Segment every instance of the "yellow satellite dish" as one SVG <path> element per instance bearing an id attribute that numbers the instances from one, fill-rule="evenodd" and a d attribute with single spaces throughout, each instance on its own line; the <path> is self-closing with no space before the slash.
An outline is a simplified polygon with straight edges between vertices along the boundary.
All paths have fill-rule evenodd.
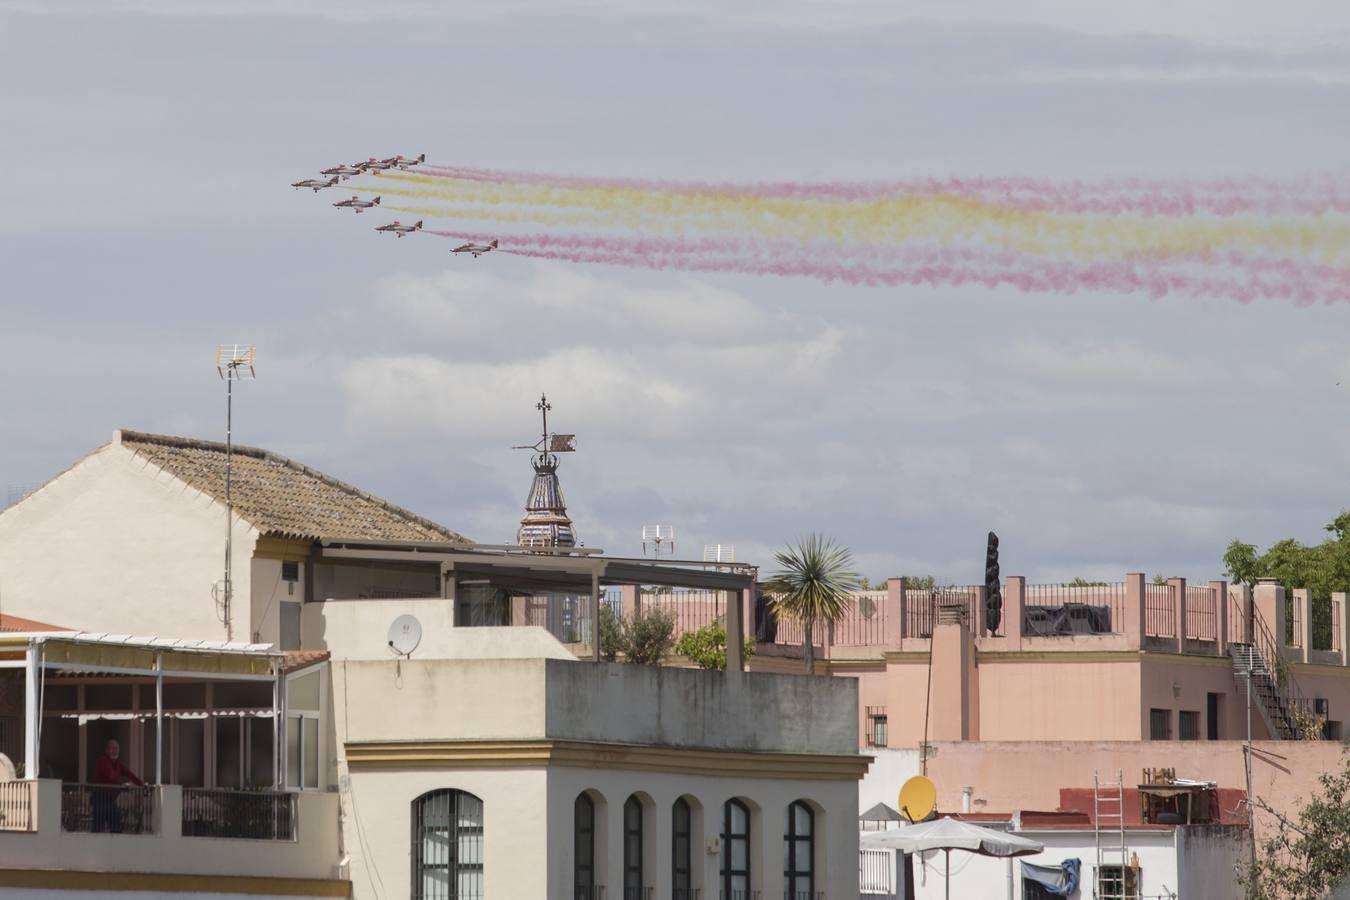
<path id="1" fill-rule="evenodd" d="M 908 779 L 901 788 L 898 798 L 899 810 L 912 823 L 924 821 L 935 812 L 937 795 L 934 783 L 925 776 L 919 775 Z"/>

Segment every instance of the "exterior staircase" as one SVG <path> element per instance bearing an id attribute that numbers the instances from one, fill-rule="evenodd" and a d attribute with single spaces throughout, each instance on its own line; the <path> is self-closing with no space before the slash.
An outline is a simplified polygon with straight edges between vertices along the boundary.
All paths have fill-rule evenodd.
<path id="1" fill-rule="evenodd" d="M 1249 642 L 1229 641 L 1229 651 L 1240 698 L 1245 696 L 1249 676 L 1252 702 L 1272 739 L 1295 740 L 1309 738 L 1301 732 L 1297 713 L 1307 711 L 1310 704 L 1301 694 L 1289 666 L 1282 655 L 1281 642 L 1276 642 L 1265 622 L 1253 607 L 1249 612 L 1252 619 L 1250 629 L 1245 629 Z"/>

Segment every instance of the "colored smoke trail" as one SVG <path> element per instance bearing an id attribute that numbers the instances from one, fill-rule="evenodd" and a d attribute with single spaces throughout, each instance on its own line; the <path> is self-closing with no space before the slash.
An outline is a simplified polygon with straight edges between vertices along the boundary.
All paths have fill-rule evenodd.
<path id="1" fill-rule="evenodd" d="M 1163 216 L 1208 214 L 1217 216 L 1350 213 L 1350 177 L 1326 176 L 1286 180 L 1221 178 L 1192 181 L 1133 179 L 1106 179 L 1099 182 L 1072 181 L 1061 183 L 1032 178 L 918 178 L 899 181 L 802 183 L 778 182 L 743 184 L 628 178 L 593 178 L 465 167 L 419 166 L 412 172 L 457 181 L 595 190 L 626 190 L 683 195 L 731 196 L 856 202 L 901 197 L 943 197 L 967 199 L 1029 212 L 1063 212 L 1077 214 Z"/>
<path id="2" fill-rule="evenodd" d="M 1025 291 L 1063 294 L 1085 289 L 1147 294 L 1155 298 L 1178 292 L 1201 297 L 1231 297 L 1245 303 L 1264 299 L 1291 300 L 1301 305 L 1350 301 L 1350 270 L 1278 258 L 1254 257 L 1235 252 L 1171 258 L 1164 263 L 1152 258 L 1076 263 L 1041 259 L 975 246 L 886 247 L 807 245 L 728 238 L 632 238 L 586 235 L 496 234 L 509 253 L 536 258 L 648 268 L 809 278 L 866 286 L 974 284 L 992 288 L 1009 285 Z M 460 240 L 481 240 L 481 236 L 469 232 L 429 230 L 425 233 Z"/>
<path id="3" fill-rule="evenodd" d="M 584 223 L 591 227 L 679 233 L 695 230 L 722 233 L 753 233 L 780 239 L 888 242 L 979 240 L 996 247 L 1030 254 L 1120 258 L 1149 253 L 1164 255 L 1238 249 L 1254 252 L 1286 251 L 1315 256 L 1326 264 L 1350 259 L 1350 222 L 1314 219 L 1288 220 L 1112 217 L 1022 212 L 957 198 L 928 197 L 836 203 L 742 197 L 665 196 L 628 189 L 539 188 L 527 185 L 436 185 L 423 175 L 379 175 L 381 193 L 389 182 L 400 184 L 387 192 L 493 208 L 585 212 Z"/>
<path id="4" fill-rule="evenodd" d="M 575 263 L 802 278 L 866 286 L 969 285 L 1050 293 L 1090 291 L 1231 298 L 1244 302 L 1275 298 L 1302 304 L 1350 301 L 1350 178 L 1160 180 L 1126 179 L 1057 182 L 1028 178 L 912 179 L 891 182 L 718 184 L 649 179 L 576 177 L 445 166 L 422 166 L 406 172 L 368 173 L 354 191 L 385 195 L 387 209 L 429 220 L 428 234 L 468 241 L 501 240 L 500 252 Z M 457 226 L 435 227 L 435 219 L 459 222 Z"/>

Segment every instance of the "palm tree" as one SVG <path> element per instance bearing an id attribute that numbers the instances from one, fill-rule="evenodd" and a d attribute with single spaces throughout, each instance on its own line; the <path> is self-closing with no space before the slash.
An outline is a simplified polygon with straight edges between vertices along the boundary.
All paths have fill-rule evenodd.
<path id="1" fill-rule="evenodd" d="M 808 673 L 814 673 L 813 626 L 817 620 L 833 623 L 845 615 L 851 601 L 851 595 L 858 590 L 859 577 L 852 569 L 851 553 L 847 549 L 837 546 L 833 540 L 817 534 L 812 534 L 799 540 L 797 544 L 775 554 L 775 559 L 781 568 L 772 575 L 768 588 L 773 595 L 772 606 L 776 614 L 802 622 L 805 666 Z"/>

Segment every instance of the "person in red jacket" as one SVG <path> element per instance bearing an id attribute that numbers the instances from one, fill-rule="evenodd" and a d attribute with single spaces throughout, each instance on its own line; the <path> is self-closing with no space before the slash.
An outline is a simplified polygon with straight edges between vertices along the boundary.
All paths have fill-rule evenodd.
<path id="1" fill-rule="evenodd" d="M 116 739 L 108 739 L 104 753 L 97 761 L 94 768 L 92 805 L 94 831 L 120 832 L 122 828 L 121 811 L 118 806 L 119 791 L 113 788 L 126 784 L 144 785 L 143 781 L 129 768 L 120 762 L 120 745 Z"/>

